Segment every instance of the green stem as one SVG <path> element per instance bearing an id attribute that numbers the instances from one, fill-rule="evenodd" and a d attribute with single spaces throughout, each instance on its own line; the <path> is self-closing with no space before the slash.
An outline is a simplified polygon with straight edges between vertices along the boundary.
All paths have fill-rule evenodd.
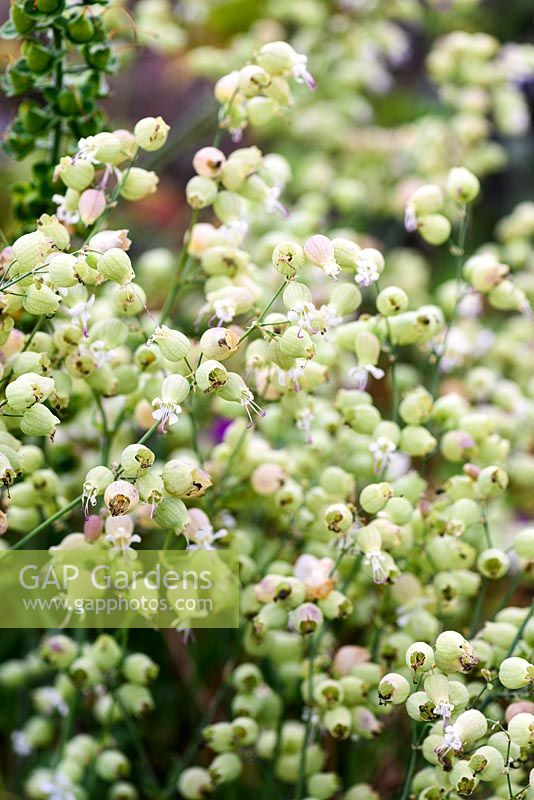
<path id="1" fill-rule="evenodd" d="M 56 521 L 60 519 L 82 502 L 82 493 L 76 497 L 76 498 L 49 517 L 13 545 L 11 546 L 10 550 L 17 550 L 23 548 L 26 543 L 30 541 L 41 532 L 45 530 Z"/>
<path id="2" fill-rule="evenodd" d="M 313 665 L 316 645 L 316 641 L 313 637 L 309 642 L 308 651 L 308 715 L 306 721 L 304 737 L 300 754 L 299 769 L 295 791 L 294 800 L 302 800 L 306 767 L 306 757 L 311 730 L 312 722 L 313 698 Z"/>
<path id="3" fill-rule="evenodd" d="M 484 578 L 480 589 L 477 595 L 476 603 L 474 609 L 469 633 L 469 637 L 472 638 L 476 632 L 479 626 L 480 614 L 487 590 L 489 582 L 487 578 Z"/>
<path id="4" fill-rule="evenodd" d="M 443 342 L 440 349 L 440 353 L 436 360 L 431 380 L 431 393 L 433 398 L 436 397 L 442 360 L 446 350 L 448 339 L 459 309 L 460 303 L 463 298 L 461 291 L 461 282 L 465 251 L 465 245 L 468 227 L 468 217 L 467 208 L 464 204 L 460 209 L 460 224 L 458 238 L 458 243 L 454 247 L 456 254 L 456 276 L 457 298 L 448 324 L 446 330 Z"/>
<path id="5" fill-rule="evenodd" d="M 274 295 L 260 313 L 260 314 L 253 324 L 246 330 L 239 340 L 238 345 L 242 343 L 253 331 L 262 321 L 281 293 L 284 289 L 287 283 L 282 283 L 278 288 Z"/>
<path id="6" fill-rule="evenodd" d="M 98 393 L 94 392 L 95 401 L 102 420 L 103 438 L 103 442 L 101 460 L 103 464 L 107 464 L 109 460 L 110 450 L 114 433 L 110 430 L 106 413 L 102 403 L 102 399 Z"/>
<path id="7" fill-rule="evenodd" d="M 162 326 L 168 318 L 182 282 L 182 272 L 185 268 L 188 257 L 187 242 L 187 238 L 198 219 L 198 209 L 194 209 L 191 216 L 191 220 L 184 236 L 184 244 L 181 251 L 177 267 L 173 286 L 167 297 L 161 310 L 158 325 Z"/>
<path id="8" fill-rule="evenodd" d="M 56 166 L 59 160 L 62 132 L 62 120 L 60 116 L 54 127 L 51 151 L 51 165 L 53 169 Z M 54 89 L 56 96 L 61 92 L 63 84 L 63 75 L 64 71 L 63 64 L 63 59 L 57 59 L 55 70 L 55 85 Z M 55 49 L 61 51 L 63 44 L 61 29 L 54 27 L 53 31 L 54 45 Z"/>

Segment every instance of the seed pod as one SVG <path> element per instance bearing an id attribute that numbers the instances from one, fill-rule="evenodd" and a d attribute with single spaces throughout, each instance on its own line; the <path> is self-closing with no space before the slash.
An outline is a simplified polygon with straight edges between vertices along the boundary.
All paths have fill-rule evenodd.
<path id="1" fill-rule="evenodd" d="M 187 800 L 203 800 L 214 790 L 214 785 L 210 773 L 205 769 L 198 767 L 190 767 L 183 771 L 180 776 L 177 783 L 177 788 L 181 795 Z"/>
<path id="2" fill-rule="evenodd" d="M 534 666 L 525 659 L 518 657 L 509 657 L 502 661 L 499 668 L 499 680 L 506 688 L 514 690 L 521 689 L 529 684 L 534 684 Z"/>
<path id="3" fill-rule="evenodd" d="M 29 436 L 46 436 L 51 437 L 55 434 L 56 426 L 61 422 L 48 408 L 41 403 L 35 403 L 33 406 L 25 411 L 20 423 L 21 432 Z"/>
<path id="4" fill-rule="evenodd" d="M 138 121 L 134 128 L 134 135 L 136 143 L 141 149 L 151 152 L 159 150 L 165 145 L 170 127 L 161 117 L 147 117 Z"/>
<path id="5" fill-rule="evenodd" d="M 447 194 L 458 203 L 463 204 L 467 204 L 473 201 L 479 193 L 480 189 L 480 184 L 477 177 L 465 167 L 455 167 L 450 170 L 447 178 L 446 187 Z"/>
<path id="6" fill-rule="evenodd" d="M 121 196 L 130 201 L 139 201 L 156 192 L 159 181 L 159 179 L 155 172 L 146 170 L 132 166 L 122 182 L 120 192 Z"/>
<path id="7" fill-rule="evenodd" d="M 410 694 L 410 686 L 406 678 L 398 673 L 387 673 L 381 680 L 378 686 L 378 694 L 379 702 L 385 704 L 391 703 L 395 705 L 404 703 Z"/>
<path id="8" fill-rule="evenodd" d="M 126 252 L 119 248 L 110 248 L 98 258 L 97 267 L 99 272 L 106 280 L 110 280 L 115 282 L 122 286 L 131 282 L 135 276 L 130 259 Z"/>
<path id="9" fill-rule="evenodd" d="M 104 500 L 109 509 L 112 516 L 120 516 L 128 513 L 135 509 L 139 502 L 139 496 L 135 487 L 127 481 L 123 480 L 116 480 L 107 486 L 104 493 Z"/>
<path id="10" fill-rule="evenodd" d="M 107 749 L 99 753 L 95 760 L 95 771 L 99 778 L 105 782 L 110 783 L 116 781 L 121 778 L 128 776 L 131 770 L 131 765 L 128 759 L 122 752 L 112 749 Z"/>
<path id="11" fill-rule="evenodd" d="M 209 474 L 196 465 L 179 459 L 173 459 L 165 464 L 162 473 L 162 477 L 165 488 L 168 493 L 175 497 L 187 498 L 203 496 L 207 488 L 213 484 Z"/>

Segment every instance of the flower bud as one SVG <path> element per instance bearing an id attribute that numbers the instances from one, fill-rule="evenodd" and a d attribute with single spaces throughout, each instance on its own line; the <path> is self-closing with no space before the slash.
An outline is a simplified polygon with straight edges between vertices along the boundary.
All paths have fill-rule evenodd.
<path id="1" fill-rule="evenodd" d="M 446 190 L 450 198 L 461 204 L 467 204 L 473 201 L 479 193 L 480 189 L 480 184 L 477 177 L 467 169 L 463 167 L 456 167 L 451 169 L 447 177 Z"/>
<path id="2" fill-rule="evenodd" d="M 332 240 L 332 244 L 334 249 L 334 257 L 336 262 L 343 271 L 354 272 L 356 268 L 358 259 L 361 249 L 359 245 L 349 239 L 341 237 L 337 237 Z"/>
<path id="3" fill-rule="evenodd" d="M 104 212 L 106 208 L 106 197 L 104 192 L 99 189 L 87 189 L 81 193 L 78 206 L 81 221 L 87 226 L 93 224 Z"/>
<path id="4" fill-rule="evenodd" d="M 191 345 L 189 340 L 184 334 L 177 330 L 174 330 L 165 325 L 157 327 L 151 337 L 151 341 L 156 342 L 161 351 L 162 355 L 168 360 L 174 362 L 178 362 L 185 358 L 189 355 Z"/>
<path id="5" fill-rule="evenodd" d="M 154 520 L 160 527 L 174 530 L 176 534 L 182 533 L 188 521 L 188 516 L 187 509 L 183 502 L 178 498 L 172 497 L 168 497 L 159 502 L 154 513 Z"/>
<path id="6" fill-rule="evenodd" d="M 119 248 L 111 248 L 101 255 L 98 260 L 97 265 L 98 271 L 106 280 L 110 280 L 115 282 L 122 286 L 131 282 L 135 276 L 130 259 L 126 252 Z"/>
<path id="7" fill-rule="evenodd" d="M 134 135 L 137 145 L 142 149 L 150 152 L 159 150 L 165 145 L 170 127 L 161 117 L 147 117 L 138 121 L 134 128 Z"/>
<path id="8" fill-rule="evenodd" d="M 155 172 L 131 166 L 121 185 L 120 193 L 122 197 L 129 201 L 138 201 L 143 199 L 156 192 L 159 180 Z"/>

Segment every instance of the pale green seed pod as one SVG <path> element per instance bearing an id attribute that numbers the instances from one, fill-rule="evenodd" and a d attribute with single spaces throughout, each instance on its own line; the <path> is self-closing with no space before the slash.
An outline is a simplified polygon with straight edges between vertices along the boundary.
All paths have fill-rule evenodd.
<path id="1" fill-rule="evenodd" d="M 385 482 L 371 484 L 365 487 L 360 494 L 359 498 L 359 502 L 364 511 L 370 514 L 376 514 L 384 509 L 388 501 L 393 495 L 393 491 L 391 485 Z"/>
<path id="2" fill-rule="evenodd" d="M 341 787 L 341 782 L 339 776 L 333 772 L 319 772 L 310 776 L 307 781 L 307 788 L 310 796 L 319 800 L 329 800 Z"/>
<path id="3" fill-rule="evenodd" d="M 435 704 L 424 691 L 417 691 L 410 695 L 406 701 L 406 711 L 409 717 L 416 721 L 434 721 L 437 715 L 434 714 Z"/>
<path id="4" fill-rule="evenodd" d="M 141 200 L 156 192 L 159 180 L 155 172 L 146 170 L 136 167 L 131 167 L 121 186 L 120 195 L 125 199 L 133 202 Z"/>
<path id="5" fill-rule="evenodd" d="M 131 765 L 128 759 L 122 752 L 112 749 L 106 749 L 97 755 L 95 762 L 95 771 L 99 778 L 105 782 L 110 783 L 128 776 L 131 770 Z"/>
<path id="6" fill-rule="evenodd" d="M 434 652 L 431 646 L 425 642 L 415 642 L 408 647 L 405 658 L 406 665 L 416 673 L 419 672 L 425 672 L 431 669 L 434 665 Z"/>
<path id="7" fill-rule="evenodd" d="M 178 362 L 185 358 L 189 355 L 191 344 L 188 338 L 178 330 L 174 330 L 165 325 L 157 327 L 152 335 L 151 340 L 156 342 L 163 356 L 168 360 L 174 362 Z"/>
<path id="8" fill-rule="evenodd" d="M 162 399 L 169 400 L 177 404 L 182 403 L 188 396 L 190 389 L 189 381 L 181 375 L 177 374 L 170 374 L 163 379 L 161 387 L 161 395 Z"/>
<path id="9" fill-rule="evenodd" d="M 22 375 L 7 385 L 5 392 L 7 401 L 11 409 L 16 413 L 21 413 L 37 402 L 42 402 L 48 398 L 54 390 L 55 385 L 53 379 L 33 372 L 29 372 Z"/>
<path id="10" fill-rule="evenodd" d="M 117 666 L 121 659 L 123 654 L 121 648 L 112 636 L 105 634 L 100 634 L 90 648 L 90 654 L 99 668 L 105 671 L 109 670 Z"/>
<path id="11" fill-rule="evenodd" d="M 46 638 L 40 646 L 39 654 L 42 659 L 56 669 L 63 669 L 68 667 L 78 654 L 78 644 L 71 638 L 63 634 L 55 634 Z"/>
<path id="12" fill-rule="evenodd" d="M 525 659 L 518 657 L 510 657 L 502 661 L 499 667 L 499 680 L 506 688 L 514 690 L 520 689 L 530 684 L 534 684 L 534 666 Z"/>
<path id="13" fill-rule="evenodd" d="M 325 599 L 319 599 L 318 605 L 326 619 L 345 619 L 352 613 L 353 607 L 352 601 L 345 595 L 341 592 L 336 590 L 332 590 Z"/>
<path id="14" fill-rule="evenodd" d="M 479 782 L 478 778 L 471 769 L 468 762 L 464 760 L 459 760 L 453 767 L 449 775 L 449 781 L 453 788 L 462 796 L 469 796 L 473 794 Z"/>
<path id="15" fill-rule="evenodd" d="M 102 673 L 94 659 L 87 655 L 82 655 L 74 660 L 69 667 L 69 676 L 73 682 L 78 687 L 85 687 L 94 686 L 102 680 Z"/>
<path id="16" fill-rule="evenodd" d="M 153 698 L 149 690 L 144 686 L 132 683 L 124 683 L 117 689 L 117 696 L 121 706 L 127 714 L 139 719 L 145 717 L 154 709 L 155 705 Z"/>
<path id="17" fill-rule="evenodd" d="M 370 785 L 366 783 L 357 783 L 346 791 L 343 796 L 343 800 L 381 800 L 378 792 L 374 791 Z"/>
<path id="18" fill-rule="evenodd" d="M 25 411 L 21 420 L 20 425 L 21 431 L 28 436 L 46 436 L 51 437 L 54 435 L 56 428 L 60 421 L 48 408 L 41 403 L 35 403 L 33 406 Z"/>
<path id="19" fill-rule="evenodd" d="M 95 168 L 91 162 L 80 159 L 74 160 L 69 157 L 65 156 L 60 161 L 56 171 L 65 186 L 78 192 L 82 192 L 90 186 L 95 176 Z"/>
<path id="20" fill-rule="evenodd" d="M 504 759 L 500 752 L 494 747 L 485 745 L 479 748 L 469 757 L 469 767 L 478 778 L 483 781 L 494 781 L 502 775 L 505 768 Z"/>
<path id="21" fill-rule="evenodd" d="M 278 342 L 279 349 L 282 355 L 290 359 L 303 358 L 309 360 L 316 354 L 316 347 L 309 335 L 303 328 L 296 326 L 291 326 L 285 330 Z"/>
<path id="22" fill-rule="evenodd" d="M 508 476 L 505 470 L 498 466 L 488 466 L 481 470 L 476 481 L 476 489 L 478 497 L 484 500 L 488 500 L 496 498 L 506 490 L 509 481 Z"/>
<path id="23" fill-rule="evenodd" d="M 175 497 L 188 498 L 202 496 L 208 488 L 213 484 L 209 474 L 196 465 L 180 459 L 174 459 L 167 462 L 163 468 L 162 475 L 163 483 L 166 490 L 169 494 Z"/>
<path id="24" fill-rule="evenodd" d="M 207 770 L 199 767 L 190 767 L 183 771 L 180 776 L 177 783 L 177 789 L 186 800 L 203 800 L 212 792 L 214 787 L 211 775 Z"/>
<path id="25" fill-rule="evenodd" d="M 122 475 L 127 478 L 136 478 L 140 477 L 142 473 L 149 469 L 153 465 L 155 458 L 154 453 L 144 445 L 137 444 L 133 444 L 126 447 L 122 452 L 120 458 L 120 465 L 122 469 Z"/>
<path id="26" fill-rule="evenodd" d="M 69 247 L 70 241 L 69 233 L 66 227 L 60 223 L 55 215 L 51 216 L 43 213 L 37 222 L 37 229 L 52 241 L 56 248 L 60 250 L 65 250 Z"/>
<path id="27" fill-rule="evenodd" d="M 452 674 L 457 672 L 468 673 L 477 665 L 478 661 L 473 648 L 464 638 L 460 633 L 451 630 L 442 632 L 438 637 L 435 645 L 436 665 L 446 674 Z"/>
<path id="28" fill-rule="evenodd" d="M 111 248 L 104 253 L 98 258 L 97 267 L 100 274 L 107 280 L 113 281 L 123 286 L 131 282 L 135 276 L 128 254 L 123 250 L 119 248 Z"/>
<path id="29" fill-rule="evenodd" d="M 336 285 L 331 294 L 328 306 L 332 308 L 338 316 L 342 317 L 357 310 L 361 304 L 362 300 L 362 296 L 358 287 L 354 283 Z"/>
<path id="30" fill-rule="evenodd" d="M 470 257 L 465 263 L 463 269 L 463 276 L 473 288 L 482 293 L 488 293 L 502 282 L 509 271 L 509 267 L 505 264 L 499 263 L 495 255 L 491 253 L 482 253 Z"/>
<path id="31" fill-rule="evenodd" d="M 234 719 L 231 724 L 231 729 L 233 740 L 237 746 L 251 746 L 256 742 L 259 734 L 259 727 L 257 722 L 249 717 L 243 716 L 239 716 Z"/>
<path id="32" fill-rule="evenodd" d="M 210 749 L 217 753 L 221 753 L 231 751 L 234 746 L 234 740 L 232 728 L 232 724 L 227 722 L 219 722 L 205 727 L 202 732 L 203 737 Z"/>
<path id="33" fill-rule="evenodd" d="M 527 528 L 519 533 L 516 537 L 514 543 L 514 548 L 518 556 L 529 561 L 534 561 L 534 528 Z"/>
<path id="34" fill-rule="evenodd" d="M 478 179 L 474 174 L 464 167 L 455 167 L 450 170 L 447 178 L 446 189 L 448 196 L 456 202 L 460 204 L 467 204 L 473 201 L 479 193 L 480 189 L 480 184 Z"/>
<path id="35" fill-rule="evenodd" d="M 48 267 L 49 279 L 54 286 L 64 288 L 69 288 L 78 285 L 77 268 L 79 260 L 76 256 L 65 253 L 60 253 L 49 260 Z"/>
<path id="36" fill-rule="evenodd" d="M 505 552 L 496 548 L 488 548 L 481 552 L 477 559 L 477 566 L 481 574 L 490 579 L 497 580 L 504 576 L 508 571 L 510 564 L 510 560 Z"/>
<path id="37" fill-rule="evenodd" d="M 508 733 L 512 742 L 522 748 L 530 748 L 534 743 L 534 714 L 526 712 L 522 712 L 514 716 L 508 723 Z"/>
<path id="38" fill-rule="evenodd" d="M 328 710 L 323 714 L 322 723 L 330 735 L 335 739 L 342 740 L 346 739 L 350 736 L 352 728 L 352 718 L 350 710 L 344 706 L 342 705 Z"/>
<path id="39" fill-rule="evenodd" d="M 195 372 L 195 380 L 198 387 L 203 393 L 210 393 L 216 391 L 225 385 L 228 379 L 228 373 L 224 366 L 218 361 L 210 359 L 201 363 Z"/>
<path id="40" fill-rule="evenodd" d="M 377 364 L 380 357 L 380 341 L 375 335 L 367 331 L 360 331 L 355 338 L 355 351 L 359 364 L 375 366 Z"/>
<path id="41" fill-rule="evenodd" d="M 25 272 L 33 269 L 43 263 L 52 249 L 52 241 L 40 231 L 35 231 L 19 237 L 13 244 L 12 249 L 13 253 L 17 260 L 21 272 Z"/>
<path id="42" fill-rule="evenodd" d="M 378 686 L 378 699 L 381 704 L 389 704 L 398 705 L 404 703 L 410 695 L 410 685 L 404 676 L 398 673 L 387 673 L 381 680 Z"/>
<path id="43" fill-rule="evenodd" d="M 404 422 L 410 425 L 419 425 L 427 420 L 432 412 L 433 404 L 433 399 L 429 392 L 420 385 L 404 396 L 399 406 L 399 413 Z"/>
<path id="44" fill-rule="evenodd" d="M 23 301 L 23 307 L 28 313 L 39 316 L 53 316 L 58 310 L 60 306 L 60 299 L 53 289 L 48 286 L 38 278 L 26 291 Z"/>
<path id="45" fill-rule="evenodd" d="M 433 213 L 421 217 L 418 221 L 417 228 L 423 239 L 433 245 L 440 245 L 447 241 L 451 234 L 451 222 L 442 214 Z"/>
<path id="46" fill-rule="evenodd" d="M 389 317 L 405 311 L 408 307 L 409 301 L 408 297 L 405 291 L 399 287 L 395 286 L 391 286 L 382 290 L 377 297 L 376 302 L 377 309 L 384 317 Z"/>
<path id="47" fill-rule="evenodd" d="M 122 673 L 128 682 L 142 685 L 146 685 L 156 679 L 159 672 L 159 666 L 145 653 L 140 652 L 127 655 L 122 664 Z"/>
<path id="48" fill-rule="evenodd" d="M 420 186 L 410 197 L 409 204 L 413 209 L 417 216 L 422 216 L 435 213 L 439 211 L 443 208 L 444 198 L 441 190 L 437 185 L 431 184 Z"/>
<path id="49" fill-rule="evenodd" d="M 110 512 L 112 517 L 128 514 L 136 508 L 139 502 L 139 496 L 137 490 L 133 484 L 125 480 L 118 479 L 114 481 L 107 486 L 104 492 L 104 500 Z"/>
<path id="50" fill-rule="evenodd" d="M 134 135 L 136 143 L 141 149 L 151 152 L 159 150 L 165 145 L 170 127 L 161 117 L 147 117 L 138 121 L 134 128 Z"/>
<path id="51" fill-rule="evenodd" d="M 161 528 L 172 529 L 177 535 L 183 531 L 189 520 L 187 509 L 182 500 L 174 497 L 166 497 L 156 507 L 154 518 L 155 521 Z"/>
<path id="52" fill-rule="evenodd" d="M 382 512 L 380 512 L 381 517 L 386 518 L 396 525 L 405 525 L 410 521 L 414 512 L 413 506 L 407 498 L 403 497 L 392 497 L 387 503 Z"/>
<path id="53" fill-rule="evenodd" d="M 186 199 L 191 208 L 199 210 L 207 207 L 213 204 L 217 196 L 218 190 L 218 186 L 216 182 L 210 178 L 199 176 L 195 176 L 186 183 Z"/>
<path id="54" fill-rule="evenodd" d="M 360 246 L 349 239 L 342 237 L 337 237 L 332 240 L 332 244 L 334 249 L 334 256 L 336 263 L 340 266 L 343 271 L 352 272 L 356 270 L 358 258 L 360 254 L 361 250 Z M 348 288 L 344 286 L 343 288 Z"/>
<path id="55" fill-rule="evenodd" d="M 433 452 L 437 444 L 435 437 L 424 427 L 416 425 L 407 425 L 401 432 L 400 449 L 414 457 L 423 457 Z"/>
<path id="56" fill-rule="evenodd" d="M 108 800 L 139 800 L 139 795 L 135 786 L 129 782 L 123 781 L 118 781 L 111 786 L 108 795 Z"/>
<path id="57" fill-rule="evenodd" d="M 146 307 L 146 294 L 143 288 L 137 283 L 131 282 L 124 286 L 117 286 L 113 298 L 113 304 L 117 313 L 127 317 L 134 316 L 142 312 Z"/>
<path id="58" fill-rule="evenodd" d="M 208 771 L 214 785 L 218 786 L 236 780 L 240 775 L 242 771 L 242 762 L 238 755 L 234 753 L 224 753 L 218 755 L 212 762 Z"/>
<path id="59" fill-rule="evenodd" d="M 200 347 L 204 355 L 209 359 L 214 359 L 218 361 L 224 361 L 237 351 L 239 343 L 239 336 L 234 330 L 222 327 L 216 327 L 214 328 L 208 328 L 203 334 L 200 340 Z"/>
<path id="60" fill-rule="evenodd" d="M 335 533 L 339 533 L 347 530 L 353 523 L 353 514 L 346 504 L 339 503 L 328 505 L 324 512 L 324 520 L 329 530 Z"/>

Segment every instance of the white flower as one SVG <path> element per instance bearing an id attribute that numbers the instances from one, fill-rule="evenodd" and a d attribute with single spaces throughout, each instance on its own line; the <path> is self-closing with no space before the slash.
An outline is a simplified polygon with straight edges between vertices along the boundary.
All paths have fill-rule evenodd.
<path id="1" fill-rule="evenodd" d="M 317 85 L 313 77 L 307 68 L 307 56 L 302 54 L 295 54 L 294 62 L 291 69 L 291 72 L 296 82 L 301 83 L 305 83 L 312 91 L 316 91 Z"/>
<path id="2" fill-rule="evenodd" d="M 32 752 L 32 748 L 25 734 L 22 730 L 14 730 L 11 735 L 11 742 L 13 750 L 17 755 L 25 757 L 30 755 Z"/>
<path id="3" fill-rule="evenodd" d="M 390 440 L 380 435 L 377 440 L 372 442 L 369 449 L 373 456 L 373 464 L 375 473 L 377 474 L 381 472 L 389 465 L 392 455 L 396 449 L 396 445 Z"/>
<path id="4" fill-rule="evenodd" d="M 360 257 L 357 262 L 355 277 L 355 282 L 360 286 L 367 287 L 378 281 L 380 274 L 375 262 L 370 258 Z"/>
<path id="5" fill-rule="evenodd" d="M 213 301 L 214 316 L 220 325 L 224 323 L 230 323 L 234 318 L 236 314 L 236 307 L 234 302 L 227 298 L 221 298 Z"/>
<path id="6" fill-rule="evenodd" d="M 161 421 L 161 432 L 165 434 L 167 426 L 173 425 L 178 421 L 179 415 L 182 411 L 181 406 L 170 399 L 163 397 L 157 397 L 151 402 L 155 409 L 152 413 L 153 420 Z"/>
<path id="7" fill-rule="evenodd" d="M 189 543 L 186 548 L 189 550 L 214 550 L 213 543 L 218 540 L 227 536 L 228 532 L 227 530 L 223 528 L 214 533 L 213 526 L 209 523 L 204 526 L 196 529 L 194 533 L 194 544 Z"/>
<path id="8" fill-rule="evenodd" d="M 309 333 L 316 333 L 317 331 L 314 327 L 311 319 L 316 312 L 316 309 L 313 303 L 304 301 L 297 301 L 291 309 L 287 313 L 288 320 L 293 323 L 298 323 L 301 328 L 305 328 Z"/>
<path id="9" fill-rule="evenodd" d="M 76 794 L 74 793 L 72 784 L 69 778 L 58 771 L 50 778 L 42 782 L 40 788 L 45 794 L 48 800 L 76 800 Z"/>
<path id="10" fill-rule="evenodd" d="M 413 204 L 409 203 L 406 207 L 405 211 L 404 220 L 404 225 L 406 230 L 411 233 L 417 230 L 417 225 L 418 227 L 416 212 Z"/>
<path id="11" fill-rule="evenodd" d="M 249 420 L 249 427 L 253 427 L 253 421 L 251 411 L 261 417 L 265 417 L 266 413 L 255 401 L 253 393 L 248 388 L 241 390 L 241 396 L 240 403 L 244 408 Z"/>
<path id="12" fill-rule="evenodd" d="M 53 202 L 57 204 L 56 216 L 59 221 L 66 224 L 75 224 L 80 220 L 80 216 L 78 211 L 69 211 L 66 207 L 66 199 L 65 195 L 55 194 L 52 197 Z"/>
<path id="13" fill-rule="evenodd" d="M 296 428 L 305 432 L 306 436 L 306 440 L 309 444 L 312 440 L 311 430 L 314 418 L 314 414 L 311 408 L 307 407 L 299 411 L 296 415 Z"/>
<path id="14" fill-rule="evenodd" d="M 98 147 L 98 143 L 93 135 L 85 138 L 81 138 L 78 142 L 78 150 L 75 156 L 75 160 L 84 160 L 92 163 L 96 161 L 95 156 Z"/>
<path id="15" fill-rule="evenodd" d="M 74 324 L 79 323 L 82 325 L 84 337 L 88 337 L 88 322 L 91 316 L 90 310 L 95 302 L 95 295 L 91 295 L 87 300 L 76 303 L 71 307 L 64 306 L 66 313 L 70 316 L 71 320 Z"/>
<path id="16" fill-rule="evenodd" d="M 58 690 L 51 686 L 43 686 L 35 690 L 35 699 L 40 709 L 49 715 L 56 711 L 62 716 L 66 716 L 68 713 L 68 706 L 61 695 Z"/>
<path id="17" fill-rule="evenodd" d="M 388 573 L 384 566 L 384 562 L 386 562 L 385 554 L 378 550 L 369 550 L 364 557 L 364 564 L 371 567 L 374 584 L 383 584 L 387 582 L 388 577 Z"/>
<path id="18" fill-rule="evenodd" d="M 122 516 L 108 517 L 105 522 L 105 530 L 106 532 L 105 539 L 112 544 L 111 553 L 120 553 L 126 556 L 136 551 L 130 545 L 141 542 L 141 537 L 133 533 L 134 527 L 134 523 L 132 517 L 128 515 L 120 515 Z"/>
<path id="19" fill-rule="evenodd" d="M 362 391 L 366 389 L 369 373 L 377 380 L 378 380 L 384 377 L 384 370 L 373 365 L 368 365 L 362 364 L 349 370 L 348 376 L 354 383 L 354 384 L 359 391 Z"/>

